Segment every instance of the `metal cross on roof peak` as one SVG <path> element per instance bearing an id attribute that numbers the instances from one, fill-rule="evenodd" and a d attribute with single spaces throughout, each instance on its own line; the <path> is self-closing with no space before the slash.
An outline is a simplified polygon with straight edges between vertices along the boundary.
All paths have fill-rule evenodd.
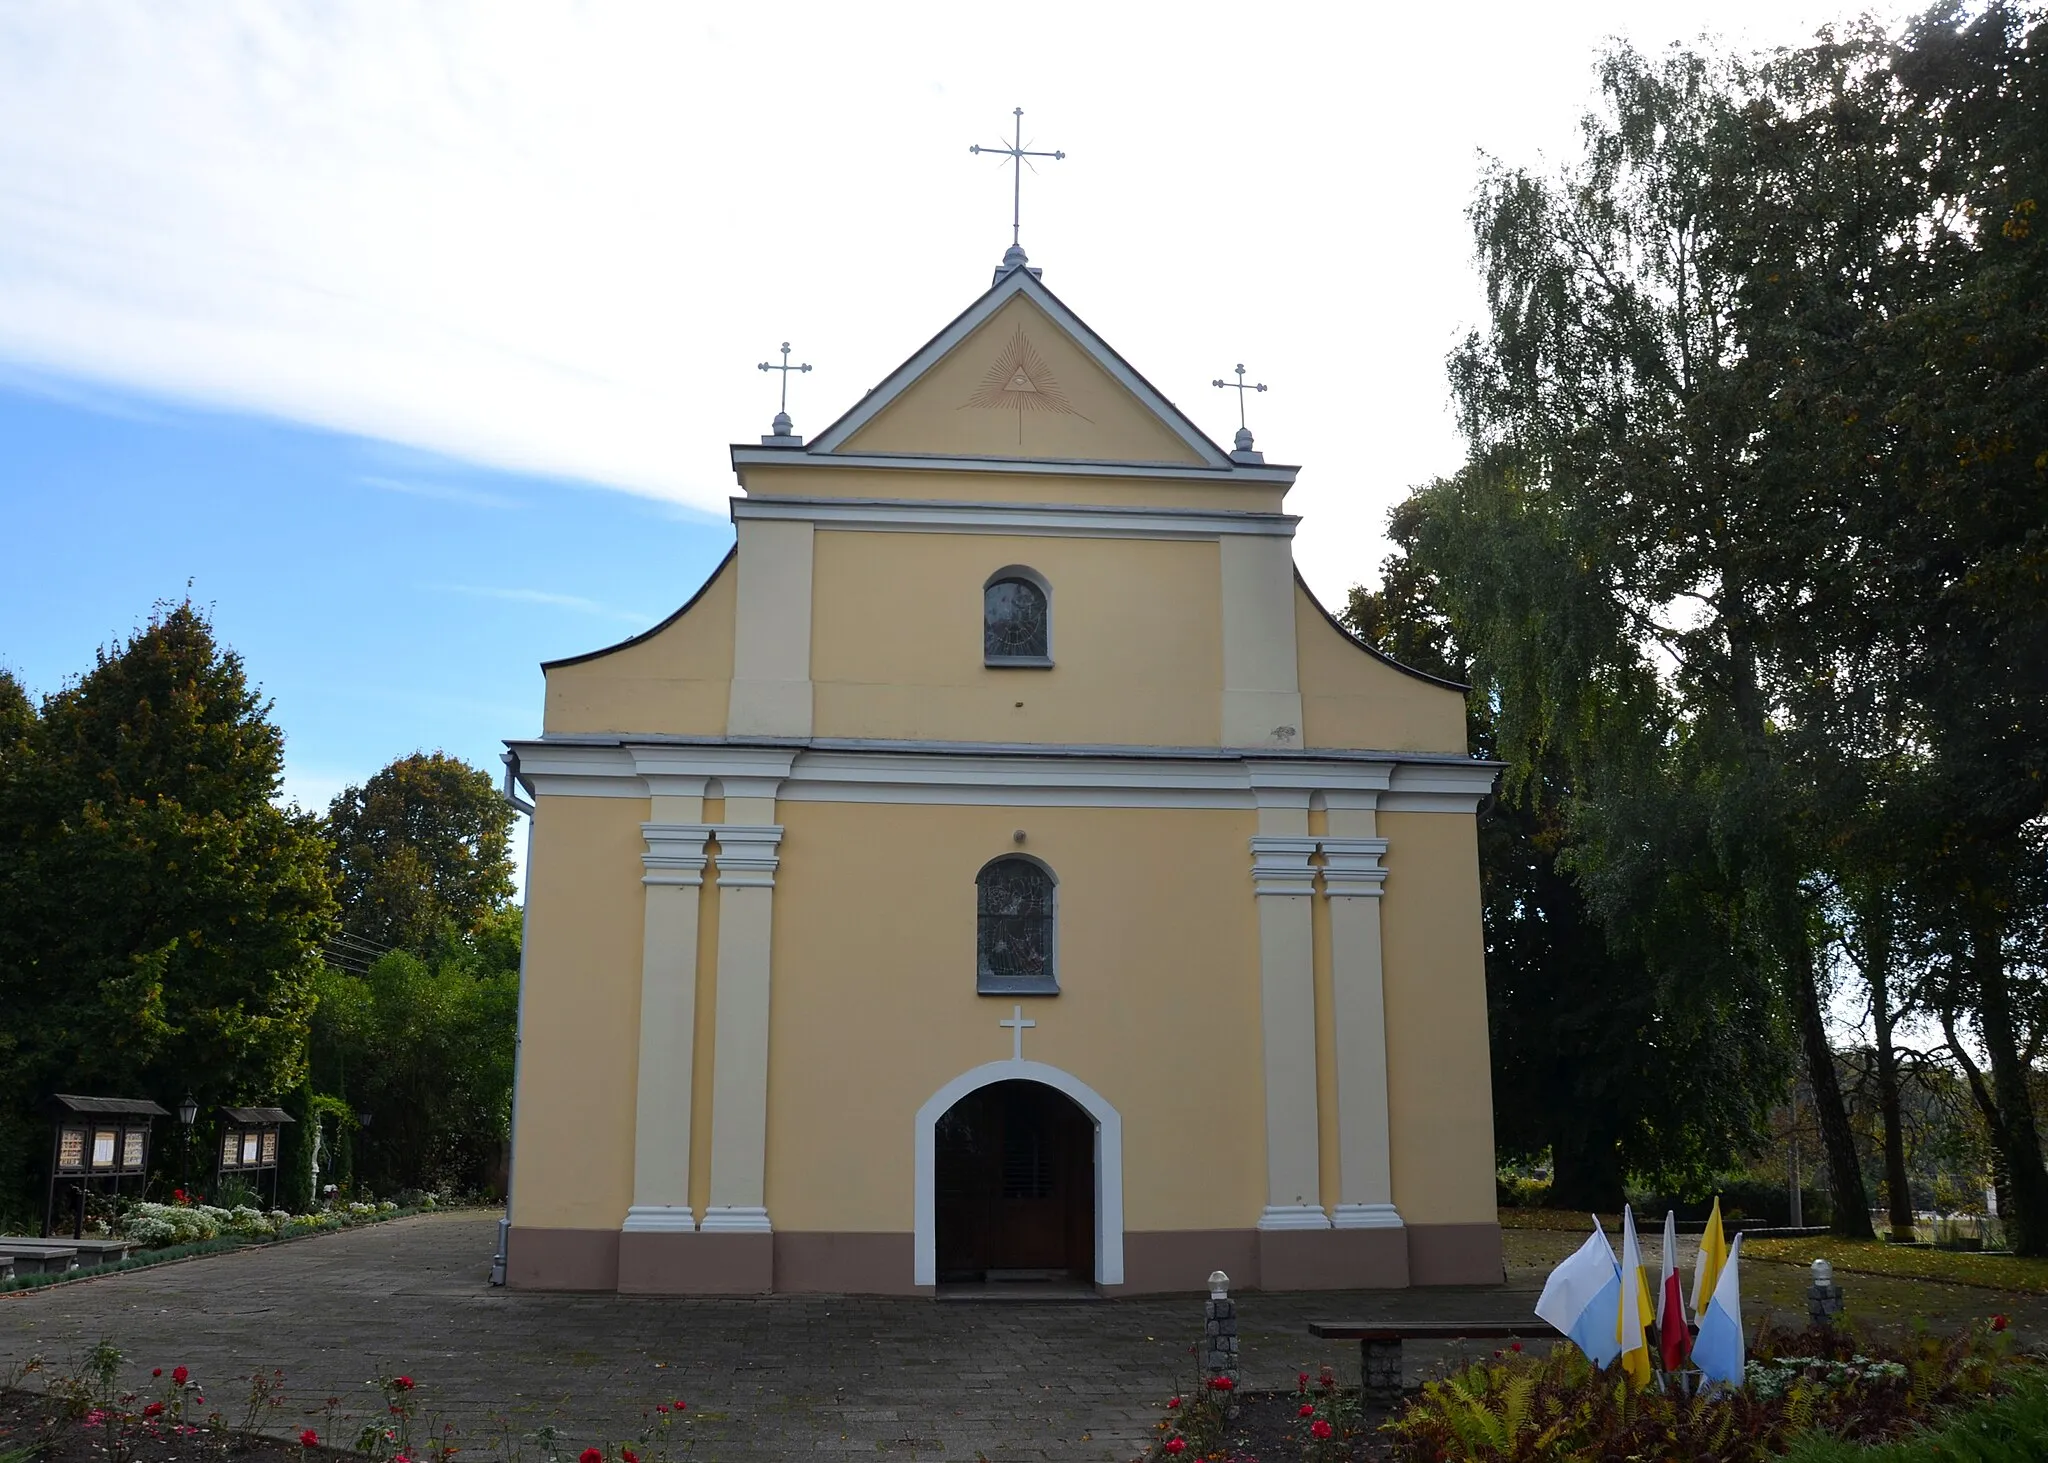
<path id="1" fill-rule="evenodd" d="M 1269 388 L 1265 383 L 1247 383 L 1244 379 L 1246 372 L 1246 366 L 1239 362 L 1234 369 L 1238 379 L 1234 382 L 1218 379 L 1212 382 L 1214 387 L 1233 389 L 1238 392 L 1240 407 L 1240 427 L 1236 435 L 1233 457 L 1244 461 L 1262 460 L 1262 456 L 1253 451 L 1253 437 L 1248 428 L 1245 412 L 1245 392 L 1265 393 Z"/>
<path id="2" fill-rule="evenodd" d="M 772 423 L 774 438 L 764 438 L 764 442 L 793 437 L 792 422 L 787 412 L 787 377 L 790 372 L 809 373 L 813 368 L 810 363 L 790 364 L 791 344 L 786 341 L 779 346 L 783 359 L 780 365 L 766 361 L 759 363 L 758 369 L 764 372 L 776 371 L 781 373 L 781 385 L 779 410 Z"/>
<path id="3" fill-rule="evenodd" d="M 1013 186 L 1013 249 L 1020 248 L 1021 193 L 1021 173 L 1031 157 L 1043 157 L 1059 160 L 1065 157 L 1064 151 L 1036 151 L 1028 149 L 1022 144 L 1021 129 L 1022 107 L 1014 109 L 1015 136 L 1012 144 L 1005 146 L 970 145 L 970 153 L 976 155 L 987 153 L 1001 155 L 1011 160 L 1015 167 Z"/>

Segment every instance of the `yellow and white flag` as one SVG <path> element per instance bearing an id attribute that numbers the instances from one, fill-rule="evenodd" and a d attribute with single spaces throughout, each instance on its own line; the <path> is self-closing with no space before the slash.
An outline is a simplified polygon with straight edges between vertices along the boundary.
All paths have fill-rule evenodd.
<path id="1" fill-rule="evenodd" d="M 1654 1316 L 1654 1307 L 1645 1275 L 1631 1207 L 1625 1205 L 1621 1263 L 1621 1291 L 1617 1322 L 1617 1335 L 1621 1348 L 1620 1357 L 1625 1375 L 1636 1388 L 1646 1387 L 1652 1379 L 1653 1366 L 1646 1330 Z"/>

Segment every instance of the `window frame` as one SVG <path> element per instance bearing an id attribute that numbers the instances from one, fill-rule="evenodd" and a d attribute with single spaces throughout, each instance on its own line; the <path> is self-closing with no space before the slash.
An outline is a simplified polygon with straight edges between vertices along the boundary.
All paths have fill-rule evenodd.
<path id="1" fill-rule="evenodd" d="M 999 568 L 986 578 L 982 586 L 983 601 L 981 609 L 984 668 L 1013 669 L 1049 669 L 1053 667 L 1053 594 L 1048 580 L 1042 574 L 1026 565 L 1014 564 Z M 990 589 L 1005 581 L 1026 582 L 1040 593 L 1045 607 L 1045 655 L 992 655 L 987 652 L 988 615 L 987 596 Z"/>
<path id="2" fill-rule="evenodd" d="M 1042 859 L 1024 852 L 1010 851 L 989 859 L 977 870 L 974 881 L 975 901 L 975 971 L 977 996 L 1058 996 L 1062 990 L 1059 979 L 1060 881 L 1055 871 Z M 1049 887 L 1047 920 L 1049 924 L 1049 974 L 1042 980 L 984 978 L 981 897 L 984 877 L 997 866 L 1006 863 L 1024 863 L 1036 868 L 1046 879 Z"/>

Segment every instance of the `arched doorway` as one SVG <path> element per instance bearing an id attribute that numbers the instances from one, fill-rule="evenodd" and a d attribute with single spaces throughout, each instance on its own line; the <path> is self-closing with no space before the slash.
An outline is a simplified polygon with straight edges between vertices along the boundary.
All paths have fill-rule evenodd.
<path id="1" fill-rule="evenodd" d="M 941 1282 L 1092 1280 L 1096 1274 L 1096 1124 L 1090 1114 L 1064 1093 L 1037 1080 L 998 1080 L 965 1093 L 939 1116 L 933 1128 L 936 1281 Z"/>

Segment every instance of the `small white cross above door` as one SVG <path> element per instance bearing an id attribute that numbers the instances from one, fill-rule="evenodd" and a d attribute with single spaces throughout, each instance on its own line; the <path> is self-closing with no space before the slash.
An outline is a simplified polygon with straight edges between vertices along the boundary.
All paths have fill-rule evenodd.
<path id="1" fill-rule="evenodd" d="M 1023 1029 L 1035 1027 L 1036 1021 L 1022 1017 L 1021 1003 L 1014 1006 L 1012 1017 L 999 1021 L 998 1025 L 1013 1032 L 1013 1060 L 1022 1061 L 1021 1045 Z"/>

